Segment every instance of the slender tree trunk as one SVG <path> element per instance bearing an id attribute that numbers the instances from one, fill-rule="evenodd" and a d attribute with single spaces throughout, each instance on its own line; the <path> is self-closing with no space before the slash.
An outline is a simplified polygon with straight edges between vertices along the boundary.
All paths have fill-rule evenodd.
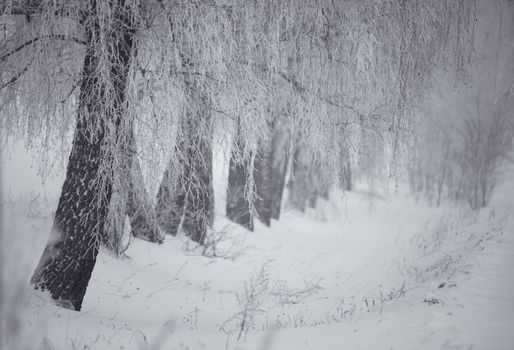
<path id="1" fill-rule="evenodd" d="M 293 207 L 302 212 L 305 212 L 306 206 L 310 193 L 310 188 L 312 185 L 309 181 L 309 166 L 305 158 L 304 151 L 300 149 L 296 149 L 294 153 L 292 175 L 289 184 L 289 202 Z"/>
<path id="2" fill-rule="evenodd" d="M 271 197 L 271 218 L 278 220 L 280 217 L 281 212 L 282 200 L 285 184 L 288 162 L 289 142 L 290 138 L 285 125 L 276 122 L 273 129 L 271 148 Z"/>
<path id="3" fill-rule="evenodd" d="M 90 5 L 92 22 L 86 25 L 87 48 L 82 75 L 77 126 L 75 132 L 65 180 L 62 189 L 49 239 L 38 265 L 31 280 L 36 289 L 48 290 L 52 297 L 62 306 L 79 311 L 95 264 L 99 246 L 99 238 L 103 233 L 112 192 L 112 179 L 108 170 L 115 156 L 113 152 L 114 148 L 106 138 L 107 132 L 114 132 L 118 137 L 123 128 L 119 128 L 123 118 L 123 106 L 134 33 L 131 16 L 126 9 L 123 0 L 110 2 L 115 19 L 110 23 L 112 32 L 108 39 L 111 44 L 107 57 L 111 66 L 109 78 L 114 87 L 108 87 L 99 75 L 98 64 L 101 57 L 97 46 L 100 41 L 100 25 L 94 0 Z M 105 92 L 113 88 L 114 94 L 108 102 L 105 98 Z"/>
<path id="4" fill-rule="evenodd" d="M 309 181 L 309 186 L 307 190 L 308 194 L 308 199 L 307 203 L 310 208 L 315 209 L 319 197 L 328 200 L 329 194 L 329 188 L 324 180 L 324 176 L 320 170 L 318 166 L 313 164 L 309 166 L 307 170 L 308 174 Z"/>
<path id="5" fill-rule="evenodd" d="M 351 191 L 353 190 L 352 173 L 351 164 L 349 160 L 348 159 L 345 163 L 344 168 L 344 177 L 345 187 L 344 187 L 346 191 Z"/>
<path id="6" fill-rule="evenodd" d="M 245 189 L 248 177 L 248 172 L 249 170 L 247 164 L 243 162 L 238 162 L 234 160 L 234 152 L 230 160 L 228 180 L 227 198 L 226 207 L 226 214 L 229 219 L 252 231 L 253 231 L 253 219 L 248 201 L 245 197 Z M 235 148 L 238 148 L 238 144 L 236 144 Z"/>
<path id="7" fill-rule="evenodd" d="M 271 143 L 266 139 L 259 142 L 257 154 L 254 161 L 254 174 L 255 188 L 257 196 L 255 200 L 254 206 L 258 217 L 261 222 L 268 226 L 271 224 L 272 202 L 271 156 Z"/>
<path id="8" fill-rule="evenodd" d="M 341 173 L 341 184 L 345 190 L 346 191 L 350 191 L 353 189 L 352 176 L 352 171 L 351 167 L 350 156 L 348 151 L 346 148 L 341 151 L 341 157 L 340 159 L 342 168 Z"/>

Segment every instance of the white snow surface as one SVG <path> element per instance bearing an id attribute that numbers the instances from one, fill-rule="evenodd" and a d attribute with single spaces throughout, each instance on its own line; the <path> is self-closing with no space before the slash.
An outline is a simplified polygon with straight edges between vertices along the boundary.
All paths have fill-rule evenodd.
<path id="1" fill-rule="evenodd" d="M 205 256 L 183 237 L 168 237 L 161 246 L 134 239 L 123 258 L 118 259 L 101 249 L 80 313 L 55 306 L 46 294 L 33 290 L 28 282 L 46 243 L 52 222 L 56 199 L 20 191 L 15 198 L 4 189 L 2 231 L 2 349 L 276 349 L 284 350 L 317 349 L 514 349 L 514 167 L 506 167 L 504 181 L 497 189 L 489 206 L 475 213 L 448 204 L 438 208 L 419 203 L 401 193 L 370 197 L 364 187 L 359 191 L 337 194 L 305 215 L 286 208 L 282 220 L 273 222 L 270 229 L 258 223 L 253 234 L 223 218 L 223 202 L 219 203 L 215 228 L 230 237 L 218 245 L 217 257 Z"/>

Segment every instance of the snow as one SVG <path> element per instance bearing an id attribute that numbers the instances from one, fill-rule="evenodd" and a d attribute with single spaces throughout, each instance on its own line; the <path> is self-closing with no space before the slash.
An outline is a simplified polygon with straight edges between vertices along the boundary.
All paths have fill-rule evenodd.
<path id="1" fill-rule="evenodd" d="M 232 224 L 222 216 L 223 202 L 219 203 L 215 229 L 229 237 L 217 247 L 218 257 L 206 256 L 184 237 L 168 237 L 161 246 L 134 238 L 123 259 L 116 259 L 106 251 L 101 251 L 80 313 L 56 307 L 46 294 L 33 290 L 28 282 L 48 238 L 57 198 L 45 196 L 34 197 L 34 193 L 59 193 L 58 187 L 31 192 L 26 188 L 12 190 L 8 199 L 9 182 L 4 182 L 2 233 L 3 304 L 1 348 L 78 349 L 263 349 L 512 349 L 514 338 L 514 168 L 506 167 L 503 184 L 497 188 L 490 205 L 476 213 L 446 204 L 438 209 L 415 201 L 402 193 L 372 196 L 372 205 L 366 188 L 344 194 L 338 193 L 305 215 L 286 208 L 282 219 L 269 228 L 257 223 L 254 234 Z M 245 324 L 238 340 L 243 319 Z M 22 174 L 30 171 L 17 168 Z"/>

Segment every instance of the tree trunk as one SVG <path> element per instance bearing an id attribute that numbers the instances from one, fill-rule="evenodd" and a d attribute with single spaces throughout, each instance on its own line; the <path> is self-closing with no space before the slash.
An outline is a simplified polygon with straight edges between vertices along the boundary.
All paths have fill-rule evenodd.
<path id="1" fill-rule="evenodd" d="M 264 139 L 259 142 L 257 155 L 254 162 L 254 175 L 257 197 L 254 204 L 259 218 L 265 225 L 270 226 L 272 218 L 278 220 L 280 216 L 281 207 L 287 169 L 287 155 L 289 143 L 289 139 L 284 125 L 275 118 L 270 126 L 269 137 Z"/>
<path id="2" fill-rule="evenodd" d="M 351 164 L 349 160 L 346 160 L 344 167 L 344 182 L 345 186 L 344 187 L 346 191 L 352 191 L 353 189 L 352 177 L 352 173 Z"/>
<path id="3" fill-rule="evenodd" d="M 130 179 L 131 171 L 130 171 L 132 160 L 130 139 L 131 135 L 127 133 L 126 137 L 120 137 L 116 145 L 116 151 L 113 160 L 115 161 L 113 168 L 117 170 L 112 175 L 112 194 L 110 199 L 107 217 L 104 229 L 100 237 L 100 244 L 119 257 L 123 250 L 122 240 L 125 229 L 125 223 L 128 197 L 130 189 Z"/>
<path id="4" fill-rule="evenodd" d="M 280 218 L 283 194 L 284 190 L 288 161 L 289 136 L 283 124 L 275 122 L 273 130 L 271 148 L 271 196 L 271 218 L 277 220 Z"/>
<path id="5" fill-rule="evenodd" d="M 268 139 L 259 141 L 258 151 L 254 161 L 254 174 L 255 188 L 257 196 L 254 204 L 258 219 L 268 227 L 271 223 L 272 203 L 273 196 L 272 198 L 271 159 L 271 145 Z"/>
<path id="6" fill-rule="evenodd" d="M 310 195 L 310 187 L 313 185 L 309 183 L 309 168 L 307 160 L 303 150 L 297 149 L 294 154 L 292 175 L 288 186 L 289 188 L 289 201 L 292 206 L 301 212 L 305 212 L 307 201 Z"/>
<path id="7" fill-rule="evenodd" d="M 184 172 L 183 165 L 175 167 L 172 160 L 170 160 L 158 190 L 157 197 L 156 212 L 158 225 L 165 233 L 174 236 L 178 233 L 179 228 L 185 206 L 185 202 L 184 179 L 185 175 L 181 174 Z"/>
<path id="8" fill-rule="evenodd" d="M 86 26 L 87 48 L 82 75 L 77 126 L 75 132 L 65 180 L 62 189 L 49 239 L 38 265 L 31 280 L 36 289 L 48 290 L 53 298 L 63 307 L 79 311 L 95 264 L 99 246 L 99 238 L 103 233 L 112 192 L 112 177 L 108 171 L 113 162 L 115 149 L 106 137 L 107 133 L 113 131 L 116 139 L 124 129 L 120 127 L 123 117 L 123 106 L 134 33 L 131 17 L 122 0 L 110 3 L 115 20 L 110 23 L 112 32 L 108 38 L 111 48 L 106 57 L 111 65 L 110 72 L 110 87 L 103 81 L 98 70 L 98 64 L 104 53 L 97 51 L 101 36 L 99 19 L 96 10 L 96 1 L 92 2 L 90 17 L 93 21 Z M 113 92 L 109 100 L 104 97 L 109 89 Z"/>
<path id="9" fill-rule="evenodd" d="M 340 163 L 341 161 L 341 173 L 340 182 L 343 187 L 346 191 L 352 191 L 353 187 L 352 178 L 352 172 L 351 165 L 350 156 L 349 152 L 347 148 L 344 148 L 341 152 Z"/>
<path id="10" fill-rule="evenodd" d="M 155 210 L 151 201 L 147 190 L 145 186 L 140 164 L 137 158 L 133 158 L 131 166 L 130 183 L 130 189 L 128 199 L 126 212 L 129 217 L 131 226 L 131 234 L 136 237 L 155 243 L 162 243 L 163 239 L 159 231 L 157 221 Z"/>
<path id="11" fill-rule="evenodd" d="M 203 245 L 207 236 L 209 230 L 212 226 L 214 219 L 214 196 L 212 180 L 212 150 L 210 142 L 205 140 L 203 136 L 199 136 L 200 140 L 197 139 L 196 146 L 188 148 L 189 167 L 186 182 L 187 195 L 183 225 L 183 229 L 186 235 L 196 242 Z"/>
<path id="12" fill-rule="evenodd" d="M 229 219 L 252 231 L 253 231 L 253 218 L 251 213 L 249 204 L 244 194 L 248 176 L 248 167 L 246 163 L 242 162 L 236 162 L 234 159 L 234 152 L 230 160 L 226 207 L 226 214 Z"/>
<path id="13" fill-rule="evenodd" d="M 176 148 L 176 152 L 178 159 L 178 164 L 174 168 L 173 160 L 169 163 L 158 191 L 156 208 L 158 223 L 162 230 L 168 234 L 176 235 L 183 217 L 182 228 L 187 236 L 200 244 L 204 244 L 208 231 L 214 222 L 214 199 L 212 179 L 212 152 L 210 134 L 206 136 L 197 133 L 198 125 L 195 124 L 203 118 L 208 118 L 204 112 L 198 112 L 195 116 L 188 114 L 181 123 L 183 139 Z"/>
<path id="14" fill-rule="evenodd" d="M 125 229 L 125 220 L 128 215 L 131 227 L 131 234 L 135 237 L 156 243 L 162 243 L 162 238 L 158 229 L 157 221 L 155 211 L 153 205 L 150 200 L 144 181 L 140 165 L 135 153 L 136 147 L 132 126 L 130 132 L 126 139 L 121 141 L 116 153 L 115 161 L 117 162 L 115 167 L 118 171 L 113 174 L 113 187 L 106 228 L 101 238 L 101 244 L 118 256 L 123 252 L 122 240 Z"/>

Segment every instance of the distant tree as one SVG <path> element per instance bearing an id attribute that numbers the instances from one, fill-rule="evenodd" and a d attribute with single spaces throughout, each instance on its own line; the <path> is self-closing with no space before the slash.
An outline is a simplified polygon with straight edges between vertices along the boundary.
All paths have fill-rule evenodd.
<path id="1" fill-rule="evenodd" d="M 271 170 L 271 218 L 279 221 L 281 212 L 287 172 L 290 154 L 290 149 L 291 133 L 286 122 L 289 118 L 277 118 L 274 122 L 272 129 L 271 144 L 271 162 L 270 166 Z M 286 106 L 287 107 L 283 109 L 278 113 L 291 113 L 290 106 Z"/>
<path id="2" fill-rule="evenodd" d="M 486 206 L 497 183 L 501 165 L 510 158 L 512 146 L 514 99 L 511 87 L 514 79 L 512 39 L 514 18 L 512 14 L 513 4 L 503 0 L 495 2 L 482 2 L 480 15 L 477 19 L 476 29 L 479 34 L 474 40 L 474 45 L 477 55 L 474 63 L 478 68 L 478 74 L 474 73 L 469 80 L 460 85 L 450 78 L 442 81 L 421 110 L 421 117 L 415 128 L 417 138 L 413 144 L 409 169 L 409 175 L 411 191 L 418 197 L 422 195 L 432 203 L 439 205 L 446 200 L 465 203 L 472 209 L 478 209 Z"/>
<path id="3" fill-rule="evenodd" d="M 210 123 L 210 112 L 207 108 L 203 110 L 186 114 L 181 122 L 181 133 L 175 152 L 178 159 L 170 161 L 166 170 L 157 195 L 157 216 L 159 224 L 166 233 L 176 235 L 182 220 L 182 228 L 188 237 L 202 245 L 214 220 L 214 200 L 212 180 L 212 133 L 199 133 L 198 130 L 204 122 Z"/>
<path id="4" fill-rule="evenodd" d="M 297 148 L 294 153 L 293 163 L 290 180 L 288 185 L 289 191 L 289 196 L 288 200 L 292 207 L 304 213 L 307 207 L 316 208 L 318 197 L 328 201 L 330 192 L 331 180 L 333 173 L 324 168 L 324 164 L 315 159 L 310 157 L 310 152 L 306 150 L 306 146 L 297 145 Z"/>
<path id="5" fill-rule="evenodd" d="M 340 153 L 341 155 L 340 165 L 341 163 L 340 183 L 346 191 L 351 191 L 353 190 L 352 167 L 350 158 L 350 154 L 347 148 L 343 148 Z"/>
<path id="6" fill-rule="evenodd" d="M 254 226 L 251 208 L 252 200 L 247 200 L 247 194 L 253 191 L 247 187 L 250 169 L 252 168 L 248 160 L 246 160 L 239 155 L 243 146 L 241 141 L 237 139 L 239 137 L 237 132 L 235 141 L 232 148 L 229 167 L 227 192 L 226 207 L 226 215 L 230 220 L 239 224 L 251 231 L 253 231 Z"/>
<path id="7" fill-rule="evenodd" d="M 202 46 L 196 47 L 197 43 L 186 40 L 179 40 L 196 33 L 195 23 L 197 14 L 190 11 L 200 8 L 184 4 L 176 7 L 171 4 L 160 2 L 161 7 L 165 14 L 169 27 L 173 44 L 179 47 L 178 57 L 181 67 L 186 69 L 177 80 L 183 88 L 185 99 L 185 107 L 179 119 L 179 126 L 173 159 L 169 163 L 166 169 L 157 194 L 157 215 L 159 224 L 166 233 L 176 235 L 181 224 L 182 230 L 194 241 L 203 245 L 214 221 L 214 196 L 212 180 L 213 106 L 209 91 L 210 86 L 199 73 L 204 67 L 204 52 Z M 203 75 L 211 77 L 211 73 L 207 71 Z M 179 9 L 178 17 L 173 12 Z"/>
<path id="8" fill-rule="evenodd" d="M 264 138 L 259 142 L 254 162 L 254 172 L 255 190 L 256 196 L 254 206 L 259 220 L 269 227 L 271 223 L 272 205 L 272 176 L 271 171 L 272 155 L 271 144 L 269 138 Z"/>
<path id="9" fill-rule="evenodd" d="M 310 192 L 309 188 L 311 185 L 309 181 L 310 179 L 309 173 L 311 170 L 310 161 L 304 149 L 299 149 L 297 148 L 294 153 L 291 178 L 288 185 L 289 191 L 289 201 L 292 206 L 299 211 L 304 212 L 309 198 Z"/>

